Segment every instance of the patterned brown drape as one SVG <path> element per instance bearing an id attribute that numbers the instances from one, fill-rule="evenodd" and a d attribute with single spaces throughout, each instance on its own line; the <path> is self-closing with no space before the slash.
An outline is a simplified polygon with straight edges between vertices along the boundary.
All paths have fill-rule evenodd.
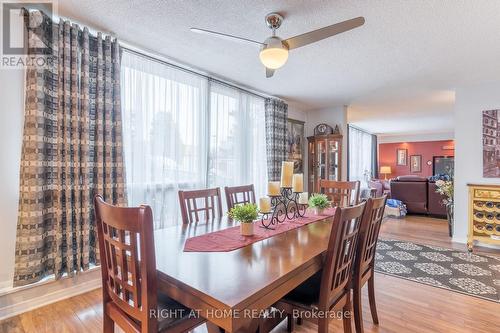
<path id="1" fill-rule="evenodd" d="M 98 263 L 98 252 L 93 207 L 93 194 L 102 193 L 107 201 L 119 204 L 125 203 L 125 188 L 122 146 L 122 127 L 120 103 L 120 50 L 118 42 L 109 37 L 103 38 L 100 33 L 95 36 L 90 35 L 87 28 L 81 29 L 76 25 L 61 21 L 58 25 L 45 16 L 40 28 L 50 42 L 54 61 L 49 61 L 45 67 L 28 68 L 26 79 L 25 121 L 21 162 L 20 200 L 16 250 L 14 286 L 18 286 L 36 282 L 48 275 L 55 274 L 56 279 L 66 272 L 70 275 L 88 269 L 91 263 Z M 33 14 L 25 11 L 25 18 L 27 25 Z M 27 45 L 32 48 L 35 42 L 31 34 Z"/>
<path id="2" fill-rule="evenodd" d="M 272 98 L 268 98 L 265 102 L 266 139 L 268 172 L 268 177 L 270 181 L 280 180 L 281 166 L 282 161 L 286 160 L 286 127 L 288 115 L 288 106 L 284 101 Z"/>

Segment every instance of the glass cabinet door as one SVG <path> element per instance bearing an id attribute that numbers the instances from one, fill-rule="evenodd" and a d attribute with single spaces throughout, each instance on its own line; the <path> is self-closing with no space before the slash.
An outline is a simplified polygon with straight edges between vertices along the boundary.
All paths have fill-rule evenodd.
<path id="1" fill-rule="evenodd" d="M 313 141 L 309 141 L 308 146 L 309 144 L 308 151 L 310 156 L 309 157 L 308 165 L 309 183 L 309 190 L 314 193 L 314 185 L 316 180 L 315 173 L 315 162 L 316 160 L 315 155 L 316 157 L 315 148 L 315 142 Z"/>
<path id="2" fill-rule="evenodd" d="M 316 175 L 318 180 L 321 179 L 326 179 L 327 167 L 327 152 L 326 141 L 324 140 L 320 140 L 316 141 Z"/>
<path id="3" fill-rule="evenodd" d="M 336 140 L 329 140 L 327 146 L 328 144 L 328 180 L 331 180 L 335 181 L 339 180 L 339 142 Z"/>
<path id="4" fill-rule="evenodd" d="M 342 136 L 339 135 L 308 137 L 308 156 L 308 186 L 309 192 L 315 193 L 319 193 L 319 181 L 322 179 L 327 180 L 340 181 L 342 169 Z"/>

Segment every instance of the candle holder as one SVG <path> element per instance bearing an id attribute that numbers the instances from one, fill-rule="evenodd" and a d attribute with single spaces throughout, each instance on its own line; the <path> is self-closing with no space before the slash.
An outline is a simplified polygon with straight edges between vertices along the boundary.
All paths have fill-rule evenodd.
<path id="1" fill-rule="evenodd" d="M 287 219 L 292 220 L 292 219 L 304 216 L 308 205 L 297 203 L 301 192 L 293 192 L 292 187 L 282 187 L 280 191 L 281 195 L 270 196 L 271 202 L 272 212 L 262 213 L 261 220 L 262 227 L 274 230 L 274 226 L 285 221 Z"/>

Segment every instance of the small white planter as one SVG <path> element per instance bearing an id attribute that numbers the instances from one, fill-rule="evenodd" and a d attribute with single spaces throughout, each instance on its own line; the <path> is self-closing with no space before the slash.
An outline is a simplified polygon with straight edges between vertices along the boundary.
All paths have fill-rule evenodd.
<path id="1" fill-rule="evenodd" d="M 323 215 L 324 209 L 325 208 L 322 208 L 314 207 L 314 214 L 317 215 Z"/>
<path id="2" fill-rule="evenodd" d="M 243 222 L 240 223 L 240 232 L 242 236 L 252 236 L 254 233 L 254 225 L 253 220 L 251 223 Z"/>

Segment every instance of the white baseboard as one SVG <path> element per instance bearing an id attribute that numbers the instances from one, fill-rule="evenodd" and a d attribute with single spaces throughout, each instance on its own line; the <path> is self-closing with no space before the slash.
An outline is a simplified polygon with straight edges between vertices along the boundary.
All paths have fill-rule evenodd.
<path id="1" fill-rule="evenodd" d="M 12 279 L 13 281 L 12 277 L 11 279 L 5 281 L 1 281 L 0 284 L 0 298 L 4 292 L 4 291 L 12 289 Z"/>
<path id="2" fill-rule="evenodd" d="M 474 244 L 481 247 L 495 249 L 500 250 L 500 246 L 499 246 L 492 244 L 484 243 L 477 241 L 475 241 Z M 458 237 L 454 236 L 452 239 L 453 242 L 457 243 L 466 244 L 467 242 L 467 237 Z"/>
<path id="3" fill-rule="evenodd" d="M 484 243 L 476 241 L 474 242 L 475 246 L 478 246 L 486 248 L 498 250 L 500 251 L 500 246 L 493 244 Z"/>
<path id="4" fill-rule="evenodd" d="M 28 288 L 23 288 L 15 289 L 0 296 L 0 320 L 2 320 L 52 303 L 100 288 L 102 283 L 100 269 L 92 269 L 92 270 L 76 275 L 72 277 L 62 278 L 56 281 L 45 282 Z"/>
<path id="5" fill-rule="evenodd" d="M 465 244 L 467 243 L 467 238 L 465 237 L 461 237 L 453 236 L 452 238 L 452 242 L 456 243 Z"/>

